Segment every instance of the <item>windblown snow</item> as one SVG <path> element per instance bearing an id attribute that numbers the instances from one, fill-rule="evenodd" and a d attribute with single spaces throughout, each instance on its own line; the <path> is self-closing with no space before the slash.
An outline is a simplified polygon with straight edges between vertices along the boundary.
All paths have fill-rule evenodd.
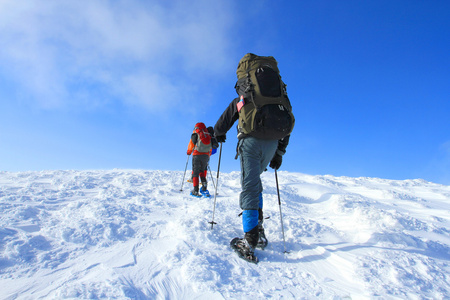
<path id="1" fill-rule="evenodd" d="M 67 298 L 96 299 L 308 299 L 450 299 L 450 187 L 420 180 L 397 181 L 373 178 L 357 178 L 309 175 L 278 171 L 281 205 L 278 201 L 274 172 L 270 171 L 263 173 L 265 225 L 269 246 L 264 250 L 255 250 L 260 262 L 257 266 L 241 259 L 228 247 L 231 238 L 243 236 L 239 206 L 240 172 L 220 173 L 214 216 L 215 226 L 211 229 L 214 205 L 214 184 L 209 176 L 212 198 L 193 198 L 189 194 L 192 185 L 183 182 L 183 171 L 97 170 L 88 171 L 0 172 L 0 299 L 63 299 Z"/>

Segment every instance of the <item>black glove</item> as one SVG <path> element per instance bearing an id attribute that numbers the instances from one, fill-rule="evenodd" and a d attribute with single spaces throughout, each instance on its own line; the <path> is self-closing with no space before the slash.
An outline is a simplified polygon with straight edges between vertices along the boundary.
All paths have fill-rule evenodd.
<path id="1" fill-rule="evenodd" d="M 216 136 L 216 139 L 218 143 L 224 143 L 226 139 L 226 135 L 225 134 L 223 135 Z"/>
<path id="2" fill-rule="evenodd" d="M 278 154 L 275 154 L 271 161 L 269 166 L 274 169 L 277 170 L 279 169 L 282 163 L 282 156 Z"/>

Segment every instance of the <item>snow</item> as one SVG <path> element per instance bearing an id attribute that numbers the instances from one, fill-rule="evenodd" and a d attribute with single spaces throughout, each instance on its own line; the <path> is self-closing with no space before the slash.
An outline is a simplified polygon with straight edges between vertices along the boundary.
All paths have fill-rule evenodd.
<path id="1" fill-rule="evenodd" d="M 190 184 L 186 183 L 181 191 L 183 171 L 107 170 L 78 171 L 0 172 L 0 299 L 267 299 L 450 299 L 450 187 L 420 180 L 397 181 L 374 178 L 357 178 L 310 175 L 278 171 L 282 207 L 278 204 L 274 173 L 270 171 L 263 173 L 265 216 L 265 229 L 270 245 L 263 251 L 255 251 L 261 262 L 257 265 L 242 261 L 229 247 L 230 239 L 243 236 L 238 200 L 240 189 L 239 172 L 220 173 L 214 221 L 218 223 L 211 228 L 215 189 L 210 179 L 211 198 L 194 198 L 189 196 Z M 285 236 L 283 241 L 280 218 L 281 207 Z M 216 181 L 216 172 L 211 175 Z"/>

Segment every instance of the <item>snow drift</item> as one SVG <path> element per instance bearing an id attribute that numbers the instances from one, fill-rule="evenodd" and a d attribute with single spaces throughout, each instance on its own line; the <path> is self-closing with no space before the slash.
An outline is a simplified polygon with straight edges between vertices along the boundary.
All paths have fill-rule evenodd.
<path id="1" fill-rule="evenodd" d="M 169 171 L 113 170 L 109 171 L 80 171 L 0 172 L 0 299 L 76 298 L 167 299 L 296 299 L 300 298 L 341 299 L 381 298 L 386 299 L 450 299 L 450 187 L 420 180 L 397 181 L 371 178 L 356 178 L 325 176 L 314 176 L 288 172 L 278 172 L 285 232 L 285 245 L 281 233 L 280 214 L 273 171 L 263 173 L 265 216 L 265 226 L 270 245 L 263 251 L 255 251 L 261 262 L 256 266 L 238 258 L 228 246 L 231 238 L 243 235 L 238 204 L 240 185 L 238 172 L 220 174 L 215 217 L 217 223 L 211 231 L 213 198 L 194 198 L 188 195 L 191 186 L 185 183 L 181 192 L 183 172 Z M 210 180 L 210 192 L 214 195 L 214 187 Z M 284 253 L 284 245 L 290 253 Z"/>

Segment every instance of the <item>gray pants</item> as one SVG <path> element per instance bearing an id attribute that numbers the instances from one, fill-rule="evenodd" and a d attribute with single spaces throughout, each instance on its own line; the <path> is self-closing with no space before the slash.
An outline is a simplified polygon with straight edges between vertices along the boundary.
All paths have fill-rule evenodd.
<path id="1" fill-rule="evenodd" d="M 263 140 L 252 137 L 247 137 L 239 141 L 238 148 L 241 166 L 241 180 L 242 190 L 240 196 L 240 207 L 244 210 L 257 210 L 262 207 L 262 203 L 260 203 L 260 195 L 263 189 L 260 176 L 267 167 L 274 155 L 278 145 L 278 140 Z"/>

